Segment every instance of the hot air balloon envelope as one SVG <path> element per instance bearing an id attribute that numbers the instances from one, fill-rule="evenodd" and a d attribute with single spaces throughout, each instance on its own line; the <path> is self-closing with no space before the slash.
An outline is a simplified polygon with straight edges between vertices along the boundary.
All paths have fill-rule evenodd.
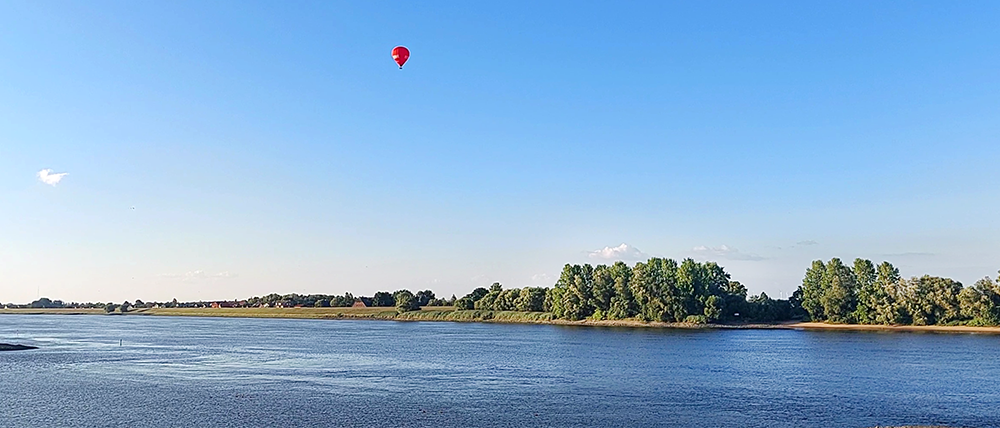
<path id="1" fill-rule="evenodd" d="M 401 70 L 403 66 L 408 59 L 410 54 L 408 49 L 402 46 L 398 46 L 392 49 L 392 57 L 398 65 Z"/>

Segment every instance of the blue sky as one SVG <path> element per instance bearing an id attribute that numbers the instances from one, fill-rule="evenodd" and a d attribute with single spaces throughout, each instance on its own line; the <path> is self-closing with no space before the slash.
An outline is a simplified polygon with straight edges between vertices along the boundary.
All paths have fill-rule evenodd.
<path id="1" fill-rule="evenodd" d="M 277 292 L 369 294 L 377 290 L 430 288 L 446 296 L 498 281 L 508 286 L 551 285 L 564 263 L 598 263 L 654 256 L 716 260 L 751 290 L 779 297 L 795 290 L 810 259 L 835 257 L 890 260 L 906 275 L 937 274 L 969 283 L 1000 270 L 1000 147 L 1000 5 L 994 2 L 606 2 L 431 2 L 119 2 L 6 2 L 0 6 L 0 302 L 25 302 L 41 296 L 86 301 L 223 299 Z M 402 43 L 413 53 L 404 70 L 397 69 L 388 52 Z M 37 177 L 45 169 L 67 174 L 53 187 Z"/>

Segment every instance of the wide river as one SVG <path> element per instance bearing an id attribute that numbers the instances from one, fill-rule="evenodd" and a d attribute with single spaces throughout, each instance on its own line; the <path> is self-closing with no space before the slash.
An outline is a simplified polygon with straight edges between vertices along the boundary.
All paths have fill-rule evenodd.
<path id="1" fill-rule="evenodd" d="M 0 353 L 0 426 L 163 427 L 324 426 L 397 427 L 853 427 L 912 424 L 1000 427 L 1000 335 L 783 331 L 779 330 L 659 330 L 431 322 L 202 318 L 134 316 L 0 315 L 0 342 L 35 344 L 39 350 Z"/>

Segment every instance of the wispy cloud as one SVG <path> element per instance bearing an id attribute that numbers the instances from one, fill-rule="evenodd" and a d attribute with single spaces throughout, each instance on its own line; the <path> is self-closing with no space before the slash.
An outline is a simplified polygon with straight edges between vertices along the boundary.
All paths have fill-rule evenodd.
<path id="1" fill-rule="evenodd" d="M 881 254 L 880 257 L 928 257 L 935 256 L 935 253 L 925 252 L 903 252 L 901 253 L 897 253 Z"/>
<path id="2" fill-rule="evenodd" d="M 615 247 L 604 247 L 604 248 L 588 252 L 588 256 L 593 259 L 611 260 L 632 261 L 642 260 L 648 258 L 648 255 L 636 248 L 624 243 Z"/>
<path id="3" fill-rule="evenodd" d="M 53 186 L 55 186 L 69 173 L 53 173 L 53 169 L 42 169 L 37 174 L 38 179 L 43 183 Z"/>
<path id="4" fill-rule="evenodd" d="M 536 274 L 531 277 L 532 285 L 541 286 L 551 286 L 554 282 L 553 278 L 550 274 L 541 273 L 540 274 Z"/>
<path id="5" fill-rule="evenodd" d="M 196 271 L 191 271 L 181 274 L 161 274 L 160 277 L 177 279 L 181 279 L 183 281 L 190 281 L 214 279 L 223 279 L 236 277 L 237 275 L 228 271 L 225 271 L 213 274 L 208 273 L 202 270 L 194 270 Z"/>
<path id="6" fill-rule="evenodd" d="M 803 240 L 805 241 L 800 241 L 796 243 L 796 245 L 805 246 L 809 246 L 816 245 L 820 244 L 816 241 L 812 240 Z"/>
<path id="7" fill-rule="evenodd" d="M 747 261 L 757 261 L 764 260 L 767 258 L 758 255 L 740 252 L 738 249 L 730 247 L 726 245 L 722 245 L 718 247 L 698 246 L 692 249 L 694 252 L 702 256 L 713 257 L 730 260 Z"/>

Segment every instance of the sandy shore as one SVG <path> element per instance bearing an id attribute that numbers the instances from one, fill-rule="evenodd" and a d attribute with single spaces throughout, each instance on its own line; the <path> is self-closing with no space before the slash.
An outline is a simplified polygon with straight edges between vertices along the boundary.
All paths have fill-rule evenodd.
<path id="1" fill-rule="evenodd" d="M 928 326 L 909 326 L 875 325 L 839 324 L 835 324 L 811 322 L 802 322 L 783 325 L 783 328 L 818 330 L 872 331 L 905 332 L 928 332 L 951 333 L 975 333 L 1000 334 L 1000 327 L 947 326 L 932 325 Z"/>

